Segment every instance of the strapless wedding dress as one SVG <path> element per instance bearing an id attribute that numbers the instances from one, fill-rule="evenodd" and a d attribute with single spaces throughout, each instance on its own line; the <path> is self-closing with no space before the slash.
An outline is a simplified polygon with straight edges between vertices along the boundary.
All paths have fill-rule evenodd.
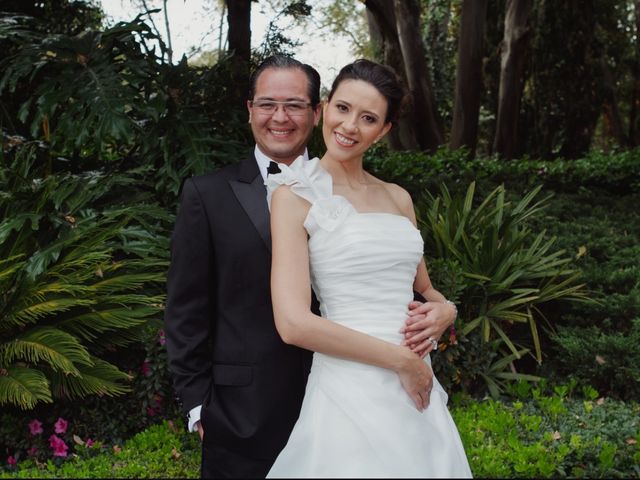
<path id="1" fill-rule="evenodd" d="M 447 408 L 447 394 L 435 378 L 429 406 L 422 412 L 418 411 L 393 371 L 322 354 L 315 353 L 299 418 L 286 445 L 271 468 L 268 477 L 406 477 L 437 478 L 472 477 L 457 429 Z M 386 213 L 359 213 L 343 196 L 333 195 L 331 175 L 321 167 L 318 158 L 306 161 L 300 157 L 289 167 L 281 165 L 281 174 L 269 175 L 266 181 L 269 205 L 272 192 L 281 184 L 291 185 L 291 190 L 312 204 L 304 225 L 309 235 L 310 268 L 312 285 L 318 299 L 322 316 L 348 327 L 396 344 L 404 339 L 398 331 L 404 323 L 408 304 L 413 298 L 412 287 L 418 264 L 423 254 L 423 242 L 419 232 L 407 217 Z"/>

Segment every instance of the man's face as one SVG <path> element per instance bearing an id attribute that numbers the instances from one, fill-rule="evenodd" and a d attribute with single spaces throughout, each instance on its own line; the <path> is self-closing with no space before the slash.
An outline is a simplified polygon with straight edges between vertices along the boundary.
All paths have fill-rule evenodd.
<path id="1" fill-rule="evenodd" d="M 249 120 L 255 141 L 261 151 L 272 160 L 289 164 L 304 152 L 314 126 L 318 124 L 321 109 L 319 104 L 314 110 L 309 104 L 308 81 L 306 74 L 301 69 L 284 69 L 268 68 L 261 73 L 256 82 L 254 98 L 246 103 L 249 113 Z M 276 102 L 276 107 L 274 111 L 268 112 L 258 106 L 270 102 Z M 288 102 L 295 103 L 298 111 L 294 111 L 277 102 Z"/>

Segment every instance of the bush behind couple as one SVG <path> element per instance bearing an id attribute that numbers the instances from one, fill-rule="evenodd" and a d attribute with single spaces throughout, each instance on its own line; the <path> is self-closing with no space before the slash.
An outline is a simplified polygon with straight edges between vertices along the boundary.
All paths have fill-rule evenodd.
<path id="1" fill-rule="evenodd" d="M 362 155 L 388 132 L 397 118 L 405 95 L 395 74 L 387 67 L 362 59 L 344 67 L 334 82 L 326 104 L 320 102 L 320 76 L 314 68 L 289 57 L 277 56 L 267 58 L 252 74 L 247 110 L 255 144 L 254 155 L 213 173 L 186 179 L 172 237 L 165 323 L 170 368 L 176 393 L 189 420 L 189 429 L 200 433 L 202 444 L 202 478 L 264 478 L 278 458 L 271 476 L 333 476 L 332 472 L 295 459 L 301 457 L 297 450 L 309 447 L 308 414 L 301 413 L 313 352 L 374 367 L 393 378 L 404 393 L 397 410 L 407 399 L 416 415 L 428 410 L 434 380 L 427 354 L 437 347 L 437 341 L 456 318 L 456 308 L 432 286 L 420 251 L 412 287 L 426 302 L 408 301 L 406 317 L 396 319 L 399 342 L 385 340 L 319 316 L 319 305 L 311 289 L 309 234 L 306 222 L 318 185 L 304 185 L 307 173 L 322 180 L 356 212 L 389 213 L 416 223 L 411 197 L 401 187 L 378 180 L 362 169 Z M 456 431 L 433 441 L 452 444 L 453 458 L 439 460 L 454 465 L 446 470 L 423 471 L 423 477 L 438 471 L 458 476 L 470 475 Z M 322 111 L 326 154 L 319 160 L 310 160 L 306 145 Z M 381 456 L 377 453 L 356 454 L 352 461 L 356 468 L 337 466 L 336 476 L 347 473 L 365 477 L 359 466 Z M 267 178 L 270 161 L 278 163 L 285 172 Z M 314 457 L 335 463 L 330 452 L 320 452 Z M 403 428 L 419 427 L 420 420 L 404 420 Z M 446 431 L 452 424 L 447 412 L 441 412 Z M 344 433 L 320 432 L 332 443 L 331 435 L 348 435 Z M 271 206 L 267 202 L 265 184 L 269 182 Z M 309 193 L 294 192 L 300 185 Z M 395 438 L 400 445 L 409 439 Z"/>

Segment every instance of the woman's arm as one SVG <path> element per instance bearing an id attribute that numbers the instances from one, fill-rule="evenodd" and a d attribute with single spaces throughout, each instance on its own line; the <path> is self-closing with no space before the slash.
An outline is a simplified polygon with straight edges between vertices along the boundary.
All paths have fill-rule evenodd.
<path id="1" fill-rule="evenodd" d="M 433 287 L 423 257 L 418 266 L 414 283 L 414 290 L 423 296 L 428 301 L 424 303 L 418 302 L 410 302 L 409 318 L 400 331 L 406 335 L 403 345 L 408 345 L 412 351 L 423 357 L 433 349 L 430 339 L 438 340 L 442 335 L 454 322 L 457 315 L 457 308 L 452 304 L 446 303 L 447 299 L 437 290 Z M 417 223 L 414 206 L 409 193 L 395 184 L 392 189 L 394 198 L 404 215 L 408 217 L 417 229 Z"/>
<path id="2" fill-rule="evenodd" d="M 273 192 L 271 208 L 272 256 L 271 289 L 276 327 L 284 342 L 314 351 L 392 370 L 398 374 L 403 386 L 420 411 L 428 406 L 433 374 L 420 357 L 405 347 L 387 342 L 338 324 L 312 313 L 309 308 L 311 297 L 307 232 L 302 225 L 309 209 L 309 203 L 292 192 L 285 185 Z"/>

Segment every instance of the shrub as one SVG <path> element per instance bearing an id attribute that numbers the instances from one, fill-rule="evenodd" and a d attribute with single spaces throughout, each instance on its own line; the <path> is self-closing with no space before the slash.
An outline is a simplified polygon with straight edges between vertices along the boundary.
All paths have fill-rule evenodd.
<path id="1" fill-rule="evenodd" d="M 582 382 L 588 382 L 600 390 L 628 400 L 640 398 L 640 329 L 640 318 L 636 318 L 633 322 L 633 328 L 627 333 L 618 333 L 611 324 L 604 326 L 609 327 L 606 332 L 595 326 L 583 328 L 571 327 L 559 327 L 557 334 L 552 337 L 556 343 L 556 363 L 558 367 L 557 376 L 570 375 Z"/>
<path id="2" fill-rule="evenodd" d="M 125 392 L 128 375 L 106 360 L 106 353 L 143 339 L 143 331 L 150 318 L 159 316 L 162 308 L 162 296 L 158 286 L 163 282 L 168 246 L 165 238 L 158 234 L 163 223 L 172 218 L 141 195 L 136 204 L 124 205 L 113 201 L 119 190 L 128 188 L 137 178 L 92 172 L 80 175 L 64 174 L 44 176 L 36 167 L 36 146 L 28 144 L 20 148 L 11 165 L 0 172 L 0 256 L 0 404 L 8 404 L 30 409 L 40 402 L 51 402 L 54 398 L 81 398 L 91 395 L 116 395 Z"/>
<path id="3" fill-rule="evenodd" d="M 475 205 L 475 184 L 471 183 L 465 196 L 451 195 L 444 185 L 440 197 L 429 196 L 419 207 L 420 221 L 427 255 L 439 260 L 429 264 L 434 283 L 449 298 L 455 299 L 459 305 L 458 331 L 462 340 L 449 353 L 448 362 L 455 362 L 457 366 L 455 379 L 469 390 L 481 378 L 493 395 L 497 396 L 505 382 L 524 377 L 514 371 L 514 362 L 532 349 L 538 362 L 542 362 L 538 326 L 542 316 L 538 306 L 547 302 L 562 300 L 587 300 L 583 285 L 577 284 L 578 272 L 570 266 L 571 258 L 564 255 L 564 250 L 553 250 L 555 238 L 545 238 L 545 231 L 534 234 L 527 224 L 533 216 L 539 215 L 545 200 L 533 201 L 541 188 L 534 189 L 517 202 L 511 203 L 505 199 L 505 189 L 500 186 Z M 471 342 L 482 342 L 482 347 L 470 347 Z M 463 344 L 468 351 L 462 354 Z M 441 362 L 436 362 L 436 372 Z"/>
<path id="4" fill-rule="evenodd" d="M 640 473 L 640 405 L 636 403 L 629 404 L 604 398 L 596 399 L 569 398 L 566 394 L 568 389 L 566 385 L 555 387 L 557 391 L 550 395 L 544 394 L 540 388 L 526 388 L 526 398 L 508 403 L 502 403 L 489 399 L 482 401 L 466 400 L 451 410 L 460 433 L 474 476 L 482 478 L 548 478 L 569 477 L 592 478 L 624 478 L 637 477 Z M 585 386 L 584 391 L 594 393 L 593 389 Z"/>
<path id="5" fill-rule="evenodd" d="M 185 433 L 185 428 L 181 421 L 165 421 L 161 424 L 152 426 L 121 445 L 109 445 L 96 443 L 89 446 L 80 439 L 73 445 L 74 455 L 67 461 L 63 462 L 51 460 L 44 462 L 25 460 L 14 466 L 9 466 L 4 462 L 4 468 L 0 468 L 0 478 L 199 478 L 199 458 L 200 444 L 197 435 Z"/>

